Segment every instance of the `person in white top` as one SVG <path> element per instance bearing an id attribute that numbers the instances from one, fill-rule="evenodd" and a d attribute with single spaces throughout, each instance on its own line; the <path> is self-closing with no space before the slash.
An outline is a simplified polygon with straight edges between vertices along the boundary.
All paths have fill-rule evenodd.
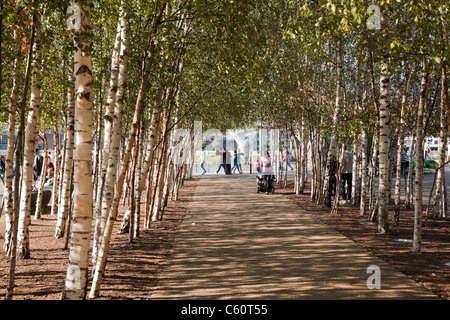
<path id="1" fill-rule="evenodd" d="M 261 171 L 266 187 L 266 194 L 268 194 L 270 189 L 271 178 L 273 174 L 273 169 L 269 152 L 268 151 L 264 151 L 260 161 L 262 169 Z"/>
<path id="2" fill-rule="evenodd" d="M 206 173 L 207 171 L 204 166 L 205 162 L 206 154 L 205 147 L 202 147 L 202 150 L 200 158 L 200 165 L 202 169 L 203 170 L 202 175 Z"/>

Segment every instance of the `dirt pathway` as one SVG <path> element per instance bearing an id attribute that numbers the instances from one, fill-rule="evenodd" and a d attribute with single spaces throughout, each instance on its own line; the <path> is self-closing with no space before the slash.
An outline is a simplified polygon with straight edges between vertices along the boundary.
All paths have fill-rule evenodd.
<path id="1" fill-rule="evenodd" d="M 306 212 L 281 195 L 256 194 L 255 175 L 219 176 L 203 176 L 198 186 L 189 213 L 184 220 L 174 246 L 174 255 L 159 277 L 159 285 L 149 298 L 154 299 L 306 299 L 436 299 L 435 295 L 341 234 Z M 368 278 L 377 275 L 367 272 L 370 265 L 379 268 L 379 282 L 382 289 L 368 289 Z M 377 284 L 375 280 L 369 284 Z"/>

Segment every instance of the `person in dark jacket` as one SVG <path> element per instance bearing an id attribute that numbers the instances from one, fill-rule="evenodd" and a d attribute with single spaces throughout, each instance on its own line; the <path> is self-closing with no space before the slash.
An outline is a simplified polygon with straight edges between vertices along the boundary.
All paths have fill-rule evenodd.
<path id="1" fill-rule="evenodd" d="M 3 179 L 5 178 L 6 164 L 6 160 L 4 156 L 1 156 L 0 161 L 0 175 L 2 178 Z"/>
<path id="2" fill-rule="evenodd" d="M 39 153 L 39 148 L 36 148 L 36 153 L 34 158 L 33 175 L 34 181 L 37 181 L 41 175 L 42 171 L 43 163 L 43 155 L 42 157 Z"/>

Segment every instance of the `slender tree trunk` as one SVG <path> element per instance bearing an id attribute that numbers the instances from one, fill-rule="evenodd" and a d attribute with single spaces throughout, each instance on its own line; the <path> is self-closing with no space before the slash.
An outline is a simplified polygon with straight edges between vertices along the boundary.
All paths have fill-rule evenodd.
<path id="1" fill-rule="evenodd" d="M 353 164 L 352 173 L 353 171 L 352 180 L 352 189 L 351 200 L 352 204 L 356 204 L 358 196 L 358 189 L 361 195 L 359 182 L 360 180 L 361 172 L 360 168 L 361 164 L 361 149 L 362 139 L 360 134 L 355 140 L 353 154 Z M 356 80 L 356 107 L 358 111 L 362 111 L 362 106 L 361 85 L 360 80 L 361 82 L 361 63 L 358 59 L 357 67 Z M 364 128 L 363 124 L 361 122 L 361 128 Z"/>
<path id="2" fill-rule="evenodd" d="M 91 49 L 92 51 L 92 44 L 89 32 L 91 25 L 90 17 L 91 7 L 91 1 L 87 0 L 81 8 L 81 31 L 77 31 L 78 35 L 76 44 L 78 48 L 74 57 L 75 101 L 74 116 L 75 120 L 74 139 L 76 147 L 73 154 L 74 174 L 73 181 L 74 185 L 72 226 L 69 259 L 66 277 L 65 288 L 62 295 L 62 300 L 80 300 L 85 299 L 88 281 L 89 254 L 91 235 L 91 225 L 93 213 L 92 159 L 92 114 L 93 106 L 92 97 L 93 81 Z"/>
<path id="3" fill-rule="evenodd" d="M 311 196 L 310 198 L 312 202 L 315 202 L 317 197 L 317 157 L 316 148 L 313 146 L 318 146 L 317 139 L 317 133 L 315 129 L 310 130 L 311 151 L 311 155 L 310 159 L 311 163 Z"/>
<path id="4" fill-rule="evenodd" d="M 156 97 L 156 102 L 155 106 L 152 111 L 152 116 L 151 123 L 150 127 L 149 140 L 147 148 L 147 155 L 145 160 L 143 164 L 141 184 L 145 183 L 147 177 L 154 158 L 154 148 L 157 140 L 160 121 L 163 104 L 163 95 L 164 91 L 163 84 L 163 79 L 164 78 L 160 77 Z"/>
<path id="5" fill-rule="evenodd" d="M 28 227 L 30 223 L 31 213 L 31 197 L 33 174 L 33 157 L 35 153 L 36 143 L 36 130 L 37 120 L 39 116 L 41 83 L 41 51 L 40 28 L 40 18 L 39 13 L 35 12 L 34 18 L 35 38 L 33 45 L 34 64 L 32 74 L 32 83 L 30 107 L 25 134 L 24 157 L 22 185 L 20 203 L 18 238 L 18 259 L 25 259 L 30 258 L 29 235 L 29 231 Z"/>
<path id="6" fill-rule="evenodd" d="M 55 168 L 53 180 L 52 196 L 51 213 L 52 216 L 56 214 L 58 210 L 58 188 L 60 177 L 60 167 L 61 165 L 59 157 L 60 157 L 60 136 L 58 128 L 56 124 L 54 128 L 55 146 L 55 158 L 54 163 L 55 161 L 54 168 Z"/>
<path id="7" fill-rule="evenodd" d="M 100 106 L 99 111 L 97 108 L 97 117 L 96 140 L 95 144 L 94 167 L 94 175 L 93 179 L 94 191 L 94 200 L 97 204 L 97 200 L 99 188 L 99 182 L 101 173 L 102 159 L 101 155 L 102 153 L 102 140 L 103 120 L 102 115 L 103 117 L 103 103 L 104 99 L 103 95 L 104 85 L 104 78 L 102 77 L 99 96 Z"/>
<path id="8" fill-rule="evenodd" d="M 360 203 L 360 216 L 364 216 L 366 211 L 366 208 L 367 180 L 367 134 L 364 130 L 361 136 L 361 182 Z"/>
<path id="9" fill-rule="evenodd" d="M 41 174 L 39 184 L 38 193 L 36 203 L 34 219 L 40 219 L 41 215 L 42 203 L 44 191 L 45 178 L 45 174 Z M 44 148 L 44 156 L 42 168 L 42 172 L 46 172 L 46 170 L 48 162 L 48 148 L 47 139 L 45 133 L 43 134 Z"/>
<path id="10" fill-rule="evenodd" d="M 131 200 L 135 202 L 135 211 L 133 220 L 134 224 L 130 224 L 130 229 L 133 228 L 133 238 L 138 238 L 140 235 L 140 223 L 141 209 L 140 211 L 141 203 L 141 181 L 142 175 L 141 177 L 142 163 L 143 156 L 141 153 L 143 149 L 143 142 L 144 138 L 143 125 L 141 124 L 139 144 L 139 152 L 137 165 L 136 172 L 136 182 L 134 186 L 136 190 L 135 197 L 136 198 Z"/>
<path id="11" fill-rule="evenodd" d="M 441 116 L 440 125 L 440 151 L 439 164 L 440 168 L 438 169 L 436 185 L 436 192 L 434 196 L 432 208 L 432 218 L 436 219 L 440 216 L 445 217 L 445 210 L 441 210 L 442 208 L 446 208 L 445 202 L 443 205 L 441 203 L 444 198 L 444 188 L 446 188 L 445 181 L 445 157 L 447 133 L 447 113 L 446 115 L 448 100 L 448 88 L 446 76 L 446 63 L 445 60 L 442 64 L 441 69 L 442 74 L 441 79 L 441 111 L 440 118 Z M 442 211 L 442 214 L 439 213 Z"/>
<path id="12" fill-rule="evenodd" d="M 344 161 L 344 155 L 345 149 L 341 146 L 339 164 L 338 169 L 336 173 L 336 191 L 334 199 L 334 202 L 332 206 L 331 214 L 338 214 L 339 210 L 340 193 L 341 183 L 341 177 Z"/>
<path id="13" fill-rule="evenodd" d="M 442 83 L 442 92 L 444 107 L 446 107 L 447 134 L 450 134 L 450 108 L 449 93 L 447 75 L 447 61 L 444 61 L 441 69 L 442 71 L 442 75 L 441 79 Z M 443 174 L 443 191 L 442 196 L 443 194 L 442 207 L 442 216 L 448 217 L 448 212 L 447 191 L 448 187 L 445 181 L 445 174 Z M 450 154 L 448 156 L 450 159 Z"/>
<path id="14" fill-rule="evenodd" d="M 120 62 L 120 57 L 122 38 L 123 11 L 124 9 L 122 1 L 120 9 L 121 10 L 116 32 L 115 41 L 111 62 L 111 74 L 107 100 L 106 99 L 104 122 L 104 137 L 102 155 L 102 160 L 97 187 L 97 202 L 95 212 L 95 219 L 94 238 L 92 256 L 95 257 L 97 253 L 98 245 L 98 240 L 101 236 L 102 209 L 105 179 L 108 168 L 111 142 L 114 120 L 114 113 L 116 102 L 116 97 L 118 89 L 118 82 Z"/>
<path id="15" fill-rule="evenodd" d="M 301 142 L 300 140 L 301 146 L 301 163 L 300 161 L 301 167 L 300 178 L 299 183 L 300 193 L 303 194 L 304 190 L 307 180 L 307 133 L 305 115 L 304 113 L 301 120 Z M 286 180 L 287 178 L 287 154 L 286 156 L 285 162 L 286 176 Z"/>
<path id="16" fill-rule="evenodd" d="M 74 128 L 75 124 L 74 113 L 75 103 L 73 95 L 73 88 L 67 88 L 67 101 L 68 105 L 67 112 L 67 129 L 66 136 L 67 138 L 66 143 L 64 173 L 60 203 L 58 210 L 58 216 L 55 231 L 55 238 L 62 238 L 64 235 L 65 226 L 68 216 L 71 199 L 73 176 L 73 164 L 74 142 Z M 71 75 L 69 83 L 73 84 L 73 76 Z M 73 73 L 73 67 L 72 70 L 71 74 Z"/>
<path id="17" fill-rule="evenodd" d="M 15 153 L 15 171 L 14 186 L 13 215 L 13 223 L 11 239 L 7 254 L 10 258 L 10 265 L 8 283 L 7 287 L 6 300 L 10 300 L 13 298 L 15 283 L 15 270 L 17 258 L 18 228 L 19 223 L 20 197 L 20 186 L 22 177 L 21 176 L 21 169 L 23 157 L 23 144 L 25 125 L 25 116 L 26 98 L 28 91 L 30 70 L 31 66 L 32 54 L 34 46 L 35 30 L 35 23 L 33 23 L 31 31 L 30 43 L 30 47 L 27 59 L 27 63 L 25 73 L 25 77 L 21 103 L 20 106 L 20 118 L 19 129 L 17 135 L 17 143 Z M 34 14 L 33 19 L 36 17 Z"/>
<path id="18" fill-rule="evenodd" d="M 424 113 L 427 95 L 428 76 L 425 58 L 422 62 L 422 75 L 421 88 L 419 98 L 419 105 L 417 117 L 417 125 L 416 129 L 417 141 L 416 146 L 417 150 L 416 155 L 417 155 L 415 176 L 415 197 L 414 220 L 413 246 L 411 250 L 415 253 L 421 253 L 422 231 L 422 212 L 423 180 L 424 150 L 423 152 L 425 135 L 423 127 L 424 127 Z"/>
<path id="19" fill-rule="evenodd" d="M 323 187 L 324 203 L 327 207 L 331 208 L 331 204 L 330 185 L 332 175 L 334 174 L 332 170 L 333 162 L 337 161 L 336 160 L 335 153 L 336 151 L 337 137 L 339 126 L 340 119 L 341 91 L 342 83 L 341 85 L 342 71 L 341 56 L 342 54 L 340 44 L 339 45 L 337 54 L 338 54 L 337 60 L 336 95 L 335 106 L 333 120 L 333 132 L 331 136 L 330 144 L 327 156 L 326 169 L 325 174 L 325 178 Z M 336 191 L 336 195 L 338 198 L 338 194 Z"/>
<path id="20" fill-rule="evenodd" d="M 408 172 L 407 180 L 406 184 L 405 201 L 405 208 L 410 209 L 413 202 L 413 183 L 414 169 L 416 145 L 415 143 L 416 137 L 415 133 L 414 132 L 411 138 L 411 143 L 409 152 L 408 157 L 409 157 Z"/>
<path id="21" fill-rule="evenodd" d="M 380 114 L 379 121 L 379 178 L 378 201 L 379 204 L 378 209 L 378 233 L 385 233 L 389 231 L 388 222 L 388 193 L 390 188 L 389 181 L 389 136 L 390 114 L 389 116 L 390 100 L 389 85 L 390 81 L 389 68 L 389 48 L 387 48 L 382 60 L 380 83 L 380 87 L 379 110 Z"/>
<path id="22" fill-rule="evenodd" d="M 294 168 L 296 169 L 295 174 L 295 180 L 294 191 L 296 195 L 301 194 L 299 177 L 300 167 L 300 157 L 301 159 L 300 150 L 300 142 L 297 138 L 296 134 L 293 128 L 291 126 L 291 133 L 294 140 L 295 148 L 296 167 Z"/>
<path id="23" fill-rule="evenodd" d="M 73 185 L 70 191 L 71 196 L 70 197 L 71 201 L 69 203 L 67 220 L 65 234 L 64 244 L 63 249 L 66 250 L 68 249 L 70 236 L 71 230 L 71 225 L 73 214 L 72 215 L 73 207 Z M 72 173 L 73 171 L 73 166 L 72 168 Z"/>
<path id="24" fill-rule="evenodd" d="M 12 80 L 13 80 L 12 85 L 11 94 L 9 99 L 8 138 L 6 162 L 4 198 L 5 210 L 5 223 L 4 246 L 5 253 L 9 250 L 14 221 L 13 216 L 14 212 L 13 193 L 13 169 L 14 147 L 16 108 L 18 93 L 18 84 L 20 68 L 21 52 L 20 47 L 21 41 L 18 27 L 13 27 L 14 39 L 16 47 L 15 49 L 14 70 Z"/>
<path id="25" fill-rule="evenodd" d="M 139 148 L 140 126 L 137 128 L 138 132 L 136 135 L 136 140 L 134 149 L 134 153 L 133 166 L 131 169 L 131 180 L 130 185 L 131 183 L 130 189 L 131 187 L 130 194 L 130 204 L 131 210 L 129 220 L 129 243 L 133 243 L 134 241 L 134 221 L 136 209 L 135 194 L 135 183 L 137 162 L 139 161 L 139 152 L 140 152 Z"/>
<path id="26" fill-rule="evenodd" d="M 161 202 L 162 194 L 164 183 L 167 183 L 165 175 L 167 159 L 168 134 L 168 130 L 170 113 L 169 106 L 167 106 L 164 111 L 164 118 L 162 146 L 162 150 L 161 154 L 158 168 L 157 183 L 155 187 L 153 200 L 152 213 L 152 221 L 159 220 L 160 216 L 161 206 Z M 168 91 L 166 102 L 169 104 L 170 89 Z"/>
<path id="27" fill-rule="evenodd" d="M 96 220 L 96 226 L 94 236 L 93 258 L 95 263 L 97 251 L 101 244 L 100 243 L 104 230 L 113 199 L 116 179 L 117 175 L 120 152 L 120 147 L 122 132 L 122 120 L 127 78 L 129 42 L 127 16 L 124 8 L 122 7 L 121 19 L 120 23 L 121 27 L 121 35 L 122 43 L 120 53 L 121 61 L 119 67 L 118 83 L 113 120 L 110 145 L 109 146 L 109 159 L 104 158 L 104 161 L 108 161 L 108 165 L 104 182 L 102 198 L 102 206 L 101 210 L 100 221 Z M 107 153 L 103 154 L 106 158 Z"/>
<path id="28" fill-rule="evenodd" d="M 402 158 L 405 133 L 405 111 L 407 100 L 407 95 L 409 90 L 409 86 L 410 80 L 412 76 L 415 71 L 415 68 L 412 69 L 409 76 L 407 72 L 407 67 L 405 64 L 405 80 L 403 92 L 402 97 L 401 106 L 400 123 L 398 140 L 397 149 L 398 147 L 397 154 L 396 183 L 395 186 L 395 200 L 393 220 L 393 226 L 399 226 L 400 206 L 401 177 L 402 173 L 402 164 L 403 156 Z"/>
<path id="29" fill-rule="evenodd" d="M 368 188 L 369 196 L 369 220 L 372 221 L 376 212 L 376 207 L 377 209 L 376 203 L 374 189 L 375 191 L 375 177 L 377 170 L 377 156 L 379 140 L 379 132 L 376 128 L 376 131 L 373 136 L 372 145 L 372 152 L 371 159 L 369 167 L 369 184 Z"/>

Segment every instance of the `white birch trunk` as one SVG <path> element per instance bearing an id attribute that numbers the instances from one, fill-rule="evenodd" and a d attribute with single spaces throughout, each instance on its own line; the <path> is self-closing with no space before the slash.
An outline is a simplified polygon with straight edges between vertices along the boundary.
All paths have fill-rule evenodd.
<path id="1" fill-rule="evenodd" d="M 120 57 L 121 61 L 119 67 L 118 84 L 114 112 L 114 118 L 112 126 L 111 139 L 109 149 L 109 158 L 107 159 L 105 154 L 104 161 L 108 161 L 108 165 L 104 182 L 101 206 L 101 210 L 100 221 L 96 220 L 96 226 L 94 236 L 94 246 L 92 252 L 93 257 L 95 262 L 98 249 L 100 245 L 101 238 L 104 230 L 113 199 L 115 190 L 114 190 L 118 168 L 117 162 L 118 163 L 120 152 L 120 145 L 122 133 L 122 119 L 124 104 L 124 98 L 127 79 L 128 57 L 129 45 L 128 24 L 126 14 L 122 6 L 122 11 L 120 24 L 121 28 L 121 35 L 122 43 L 120 51 Z"/>
<path id="2" fill-rule="evenodd" d="M 448 87 L 446 81 L 445 67 L 444 64 L 441 68 L 442 72 L 441 81 L 441 111 L 440 118 L 441 116 L 440 125 L 440 146 L 439 167 L 437 175 L 436 188 L 436 192 L 434 196 L 432 208 L 432 218 L 437 219 L 435 218 L 447 216 L 445 211 L 446 205 L 444 199 L 444 189 L 446 188 L 445 181 L 445 154 L 447 142 L 447 115 L 446 113 L 448 100 L 447 102 Z"/>
<path id="3" fill-rule="evenodd" d="M 60 170 L 60 163 L 59 159 L 60 153 L 60 141 L 59 137 L 60 137 L 58 128 L 55 124 L 54 130 L 55 144 L 55 154 L 54 175 L 53 179 L 52 198 L 51 211 L 51 215 L 55 215 L 55 213 L 57 213 L 58 208 L 57 204 L 58 198 L 58 189 Z"/>
<path id="4" fill-rule="evenodd" d="M 415 197 L 414 220 L 413 245 L 412 250 L 415 253 L 421 253 L 422 231 L 422 213 L 423 179 L 424 151 L 423 153 L 424 145 L 424 111 L 426 102 L 428 77 L 425 60 L 422 63 L 422 78 L 419 99 L 419 105 L 417 117 L 417 125 L 416 132 L 417 138 L 416 149 L 417 147 L 416 156 L 417 154 L 415 177 Z"/>
<path id="5" fill-rule="evenodd" d="M 21 192 L 19 218 L 18 231 L 17 258 L 24 259 L 30 258 L 29 235 L 29 227 L 31 215 L 31 196 L 33 173 L 33 167 L 36 144 L 36 130 L 37 120 L 39 116 L 41 83 L 41 51 L 40 28 L 40 16 L 36 11 L 35 40 L 33 50 L 34 57 L 33 58 L 34 64 L 32 74 L 32 83 L 30 103 L 30 107 L 25 134 L 24 154 L 23 173 Z"/>
<path id="6" fill-rule="evenodd" d="M 3 198 L 5 209 L 5 223 L 4 246 L 5 252 L 8 252 L 11 240 L 13 225 L 13 212 L 14 208 L 12 192 L 13 192 L 13 169 L 14 149 L 15 123 L 16 107 L 18 95 L 18 87 L 17 82 L 19 78 L 21 56 L 20 55 L 21 49 L 20 47 L 21 41 L 18 27 L 15 27 L 13 32 L 14 34 L 14 40 L 16 45 L 15 52 L 14 66 L 13 79 L 11 93 L 9 100 L 8 131 L 8 137 L 6 161 L 5 182 L 5 186 Z"/>
<path id="7" fill-rule="evenodd" d="M 415 142 L 416 138 L 415 132 L 411 137 L 411 144 L 408 156 L 409 156 L 408 176 L 407 178 L 406 189 L 405 202 L 405 206 L 407 209 L 411 208 L 411 204 L 413 203 L 413 176 L 414 172 L 415 152 L 416 146 Z"/>
<path id="8" fill-rule="evenodd" d="M 412 68 L 409 78 L 405 68 L 405 81 L 404 88 L 402 96 L 401 107 L 400 122 L 399 133 L 397 147 L 397 164 L 396 173 L 395 196 L 395 202 L 394 211 L 393 224 L 397 226 L 399 225 L 400 205 L 400 197 L 401 179 L 402 169 L 401 171 L 403 149 L 405 133 L 405 111 L 407 100 L 407 92 L 408 94 L 410 80 L 412 75 L 415 70 Z"/>
<path id="9" fill-rule="evenodd" d="M 71 199 L 73 168 L 74 137 L 74 116 L 75 100 L 74 102 L 72 87 L 67 90 L 68 109 L 67 107 L 67 121 L 66 144 L 64 172 L 61 196 L 60 201 L 60 205 L 58 209 L 58 213 L 57 222 L 55 230 L 55 238 L 61 238 L 64 236 L 64 232 L 69 210 Z M 73 77 L 71 74 L 69 83 L 72 84 Z M 73 69 L 71 73 L 73 75 Z"/>
<path id="10" fill-rule="evenodd" d="M 388 192 L 390 187 L 389 184 L 389 136 L 388 138 L 389 132 L 390 118 L 389 111 L 390 106 L 389 85 L 390 80 L 389 69 L 389 49 L 387 49 L 383 57 L 381 69 L 380 84 L 380 96 L 379 100 L 380 102 L 379 115 L 380 113 L 379 122 L 379 177 L 378 202 L 378 233 L 384 233 L 388 232 Z"/>
<path id="11" fill-rule="evenodd" d="M 323 193 L 324 197 L 323 199 L 324 203 L 327 207 L 331 208 L 330 184 L 330 180 L 333 173 L 332 168 L 333 163 L 336 159 L 335 154 L 336 150 L 338 127 L 339 129 L 340 116 L 341 94 L 341 83 L 342 71 L 341 56 L 342 52 L 339 44 L 337 61 L 336 90 L 336 96 L 334 113 L 333 118 L 333 132 L 331 136 L 330 144 L 327 156 L 326 168 L 325 173 L 323 188 Z M 336 197 L 340 194 L 336 191 Z M 337 190 L 340 186 L 336 186 Z"/>
<path id="12" fill-rule="evenodd" d="M 364 216 L 366 211 L 366 205 L 367 183 L 367 173 L 366 169 L 367 165 L 367 134 L 364 130 L 361 136 L 361 172 L 360 205 L 360 216 Z"/>
<path id="13" fill-rule="evenodd" d="M 114 123 L 114 113 L 116 102 L 116 97 L 118 89 L 118 83 L 121 47 L 122 43 L 122 27 L 123 3 L 121 3 L 120 10 L 121 10 L 117 27 L 111 62 L 111 74 L 109 87 L 105 110 L 104 123 L 104 136 L 101 167 L 97 187 L 97 199 L 95 213 L 95 219 L 94 238 L 92 256 L 95 258 L 98 246 L 98 240 L 101 236 L 102 209 L 105 179 L 109 162 L 110 148 L 112 136 L 112 132 Z"/>
<path id="14" fill-rule="evenodd" d="M 78 48 L 74 57 L 75 97 L 75 126 L 74 135 L 75 147 L 73 156 L 74 170 L 74 177 L 73 212 L 69 259 L 64 292 L 61 299 L 74 300 L 80 300 L 85 299 L 88 281 L 89 254 L 91 235 L 91 225 L 93 213 L 92 159 L 92 113 L 93 107 L 92 96 L 93 82 L 90 34 L 85 33 L 84 26 L 91 26 L 91 22 L 89 17 L 91 8 L 91 1 L 88 0 L 81 10 L 81 27 L 80 38 L 77 44 Z"/>
<path id="15" fill-rule="evenodd" d="M 152 118 L 150 128 L 148 147 L 147 151 L 147 155 L 145 159 L 143 164 L 143 168 L 141 174 L 142 175 L 141 182 L 141 188 L 145 182 L 149 172 L 150 166 L 152 166 L 154 157 L 155 156 L 154 147 L 155 147 L 158 135 L 158 130 L 160 122 L 161 115 L 163 104 L 163 79 L 160 77 L 156 97 L 156 104 L 152 112 Z M 151 177 L 149 175 L 149 180 Z"/>

